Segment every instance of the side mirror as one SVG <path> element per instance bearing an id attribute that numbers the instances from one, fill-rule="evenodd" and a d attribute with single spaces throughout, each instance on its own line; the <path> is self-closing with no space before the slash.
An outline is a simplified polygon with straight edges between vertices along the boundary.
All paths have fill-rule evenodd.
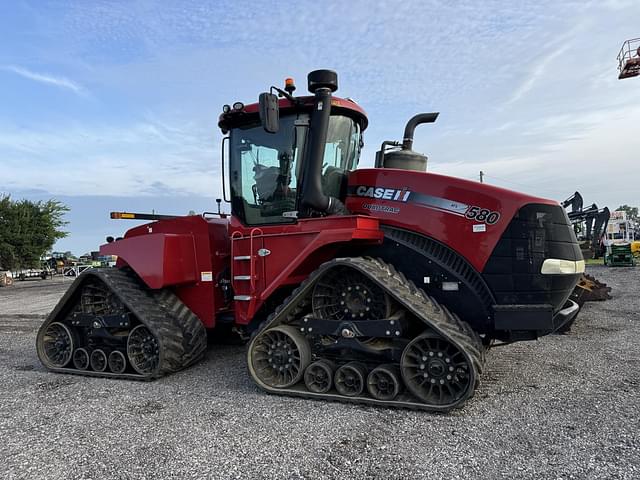
<path id="1" fill-rule="evenodd" d="M 267 133 L 277 133 L 279 129 L 279 107 L 277 95 L 265 92 L 259 95 L 259 114 L 262 126 Z"/>

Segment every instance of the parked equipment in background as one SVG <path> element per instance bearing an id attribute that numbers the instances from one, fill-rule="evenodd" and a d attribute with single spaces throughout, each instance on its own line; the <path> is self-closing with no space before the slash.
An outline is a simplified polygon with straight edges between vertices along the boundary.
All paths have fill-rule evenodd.
<path id="1" fill-rule="evenodd" d="M 640 242 L 636 238 L 638 227 L 636 223 L 629 218 L 627 212 L 622 210 L 613 211 L 606 229 L 606 234 L 604 242 L 606 248 L 605 259 L 605 264 L 609 266 L 630 266 L 634 265 L 634 252 L 640 251 Z"/>
<path id="2" fill-rule="evenodd" d="M 606 283 L 601 282 L 591 275 L 584 273 L 571 296 L 571 297 L 581 308 L 585 302 L 596 301 L 603 301 L 611 299 L 610 293 L 612 288 L 608 287 Z"/>
<path id="3" fill-rule="evenodd" d="M 612 298 L 610 294 L 613 289 L 606 284 L 600 281 L 590 274 L 583 273 L 569 298 L 578 304 L 580 311 L 586 302 L 602 301 L 610 300 Z M 563 334 L 568 333 L 579 316 L 578 312 L 571 321 L 564 324 L 556 333 Z"/>
<path id="4" fill-rule="evenodd" d="M 583 209 L 583 197 L 579 192 L 575 192 L 561 204 L 568 210 L 567 214 L 572 224 L 584 258 L 597 259 L 603 250 L 603 232 L 606 230 L 610 215 L 608 208 L 598 209 L 597 204 L 592 204 L 588 209 Z M 591 301 L 603 301 L 611 299 L 610 293 L 612 289 L 592 276 L 583 272 L 570 297 L 582 309 L 584 303 Z M 568 333 L 578 316 L 577 314 L 572 320 L 559 329 L 556 333 Z"/>
<path id="5" fill-rule="evenodd" d="M 614 243 L 607 246 L 604 261 L 605 265 L 614 267 L 621 266 L 634 266 L 635 264 L 631 249 L 631 243 L 620 243 L 616 244 Z"/>
<path id="6" fill-rule="evenodd" d="M 597 259 L 604 253 L 603 235 L 607 228 L 610 216 L 610 210 L 606 207 L 599 209 L 595 203 L 586 208 L 583 208 L 583 198 L 579 192 L 575 193 L 562 203 L 563 208 L 571 207 L 567 214 L 572 224 L 584 258 Z"/>
<path id="7" fill-rule="evenodd" d="M 7 287 L 13 285 L 13 279 L 12 272 L 8 271 L 0 271 L 0 287 Z"/>
<path id="8" fill-rule="evenodd" d="M 611 217 L 606 229 L 606 236 L 604 242 L 606 247 L 612 244 L 630 244 L 632 252 L 635 256 L 640 249 L 640 225 L 634 220 L 629 217 L 627 212 L 623 210 L 612 211 Z"/>
<path id="9" fill-rule="evenodd" d="M 65 266 L 62 271 L 62 275 L 66 277 L 77 277 L 85 271 L 94 267 L 93 265 L 79 264 L 75 264 L 77 265 Z"/>
<path id="10" fill-rule="evenodd" d="M 40 268 L 28 269 L 17 270 L 12 272 L 13 278 L 22 281 L 36 279 L 43 280 L 52 277 L 54 272 L 46 265 L 44 265 Z"/>
<path id="11" fill-rule="evenodd" d="M 356 169 L 368 121 L 364 110 L 352 100 L 335 97 L 337 74 L 321 69 L 308 75 L 309 96 L 294 97 L 293 79 L 259 96 L 259 103 L 225 105 L 218 124 L 223 133 L 223 191 L 233 213 L 155 218 L 100 247 L 101 255 L 118 255 L 117 268 L 93 268 L 80 275 L 38 331 L 37 350 L 42 363 L 52 371 L 115 378 L 152 379 L 180 370 L 199 360 L 205 352 L 207 329 L 230 327 L 248 342 L 247 363 L 251 377 L 265 392 L 370 405 L 444 411 L 459 407 L 474 394 L 483 368 L 486 348 L 496 340 L 504 342 L 531 340 L 553 332 L 572 320 L 579 306 L 569 298 L 585 267 L 571 224 L 559 203 L 476 182 L 426 172 L 427 157 L 412 150 L 415 127 L 436 121 L 438 113 L 418 114 L 408 121 L 401 141 L 384 141 L 373 168 Z M 120 212 L 113 217 L 136 219 L 140 214 Z"/>
<path id="12" fill-rule="evenodd" d="M 640 75 L 640 38 L 633 38 L 635 39 L 626 40 L 623 44 L 617 58 L 618 62 L 619 79 L 634 77 Z"/>
<path id="13" fill-rule="evenodd" d="M 45 261 L 46 266 L 50 269 L 52 274 L 61 275 L 64 277 L 76 277 L 86 270 L 91 268 L 102 267 L 114 267 L 117 259 L 114 255 L 102 255 L 97 251 L 89 253 L 78 258 L 67 256 L 59 252 L 52 253 Z"/>
<path id="14" fill-rule="evenodd" d="M 64 252 L 52 252 L 45 261 L 51 270 L 53 270 L 55 274 L 63 275 L 65 268 L 75 266 L 78 262 L 77 258 L 71 256 L 70 252 L 62 253 Z"/>

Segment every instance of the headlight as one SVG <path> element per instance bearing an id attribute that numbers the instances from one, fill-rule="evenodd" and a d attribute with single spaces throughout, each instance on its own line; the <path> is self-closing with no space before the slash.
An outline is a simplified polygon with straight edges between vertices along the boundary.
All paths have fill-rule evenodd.
<path id="1" fill-rule="evenodd" d="M 558 275 L 559 274 L 570 274 L 585 273 L 585 260 L 575 261 L 560 259 L 545 259 L 541 269 L 542 274 Z"/>

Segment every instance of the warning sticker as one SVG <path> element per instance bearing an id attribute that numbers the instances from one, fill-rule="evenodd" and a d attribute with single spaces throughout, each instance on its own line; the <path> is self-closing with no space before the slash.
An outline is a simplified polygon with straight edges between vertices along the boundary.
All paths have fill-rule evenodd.
<path id="1" fill-rule="evenodd" d="M 204 282 L 212 282 L 213 280 L 213 273 L 210 271 L 206 271 L 208 272 L 201 272 L 201 281 Z"/>

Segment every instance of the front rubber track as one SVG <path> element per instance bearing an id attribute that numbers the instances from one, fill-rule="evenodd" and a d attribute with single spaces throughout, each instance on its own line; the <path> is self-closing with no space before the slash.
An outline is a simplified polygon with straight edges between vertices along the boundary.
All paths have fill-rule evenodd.
<path id="1" fill-rule="evenodd" d="M 432 411 L 445 412 L 461 406 L 472 397 L 478 384 L 485 360 L 485 349 L 479 336 L 469 325 L 425 293 L 392 266 L 379 259 L 368 257 L 337 258 L 323 264 L 300 285 L 268 318 L 253 335 L 247 351 L 247 362 L 250 375 L 256 384 L 265 391 L 275 394 L 388 407 L 396 407 Z M 471 382 L 468 389 L 463 396 L 453 403 L 446 405 L 425 404 L 418 401 L 383 401 L 364 396 L 348 397 L 333 393 L 325 394 L 311 392 L 299 384 L 296 388 L 279 389 L 270 387 L 259 380 L 253 371 L 250 354 L 252 344 L 260 333 L 266 329 L 276 325 L 294 322 L 308 304 L 314 285 L 327 270 L 341 266 L 345 266 L 355 269 L 377 284 L 405 309 L 424 323 L 426 327 L 457 346 L 465 356 L 470 367 Z"/>
<path id="2" fill-rule="evenodd" d="M 39 329 L 36 341 L 38 356 L 45 367 L 54 372 L 112 378 L 143 380 L 152 380 L 188 367 L 201 359 L 206 351 L 207 343 L 206 331 L 198 317 L 185 306 L 175 294 L 167 289 L 159 290 L 150 290 L 133 272 L 114 268 L 97 268 L 87 270 L 79 275 Z M 96 278 L 106 285 L 122 302 L 141 324 L 145 325 L 158 341 L 160 348 L 158 368 L 148 374 L 97 372 L 66 367 L 60 368 L 49 366 L 41 351 L 41 340 L 47 325 L 55 321 L 64 322 L 65 318 L 72 311 L 76 293 L 87 279 Z"/>

